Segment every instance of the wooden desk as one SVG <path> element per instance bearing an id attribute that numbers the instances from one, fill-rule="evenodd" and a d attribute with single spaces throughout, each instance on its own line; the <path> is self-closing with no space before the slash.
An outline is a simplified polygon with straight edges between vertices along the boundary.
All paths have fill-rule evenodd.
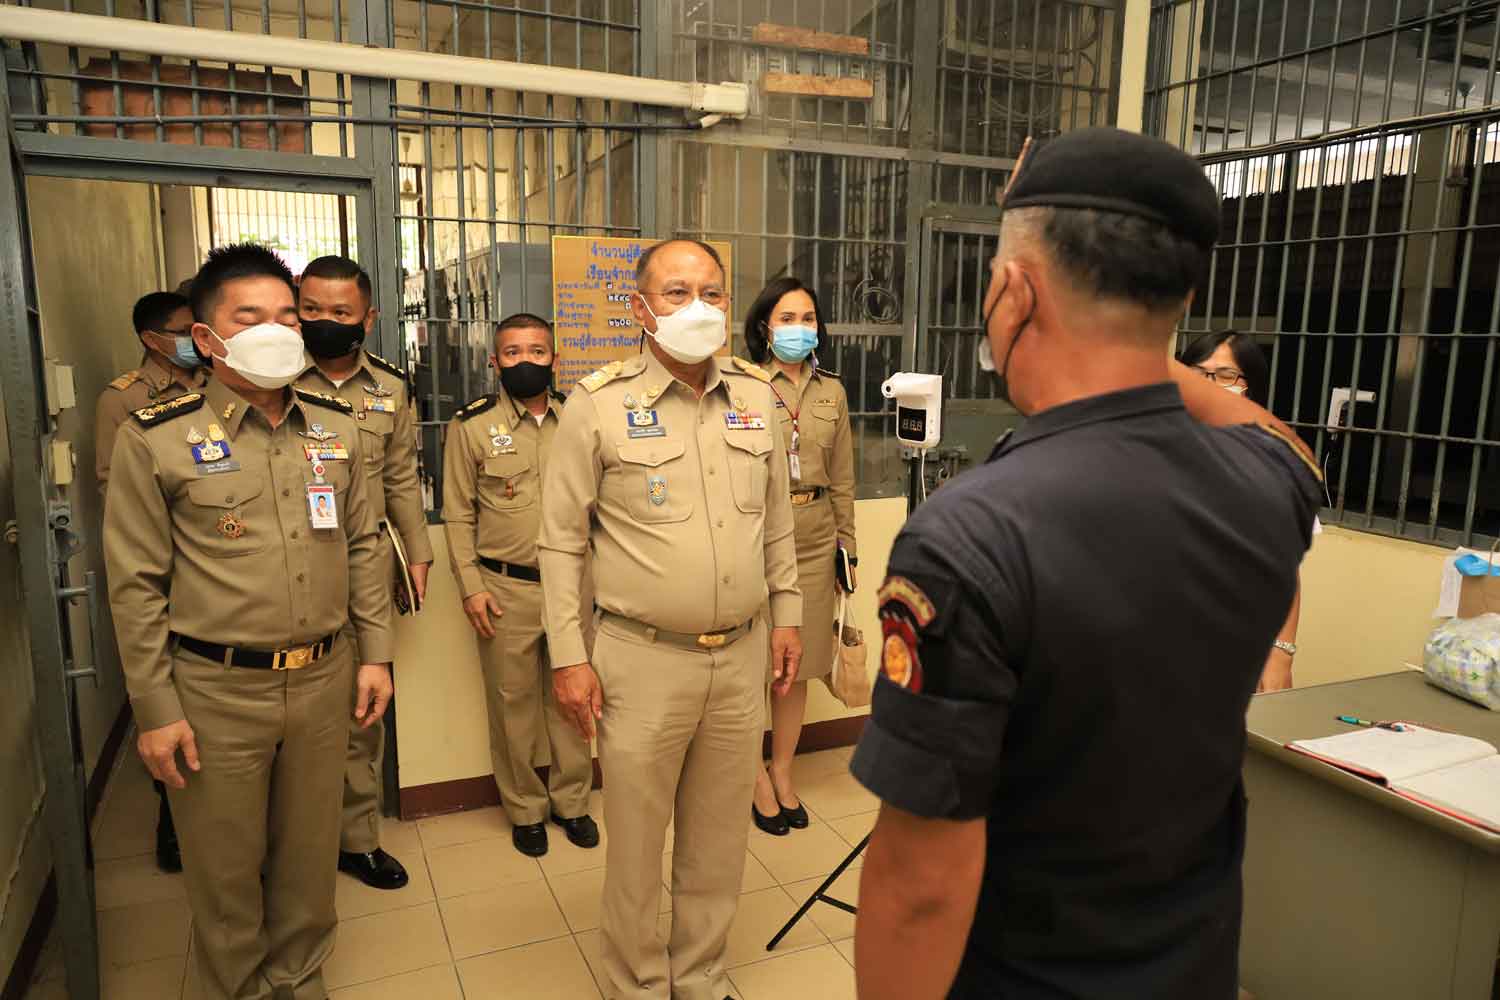
<path id="1" fill-rule="evenodd" d="M 1410 1000 L 1492 1000 L 1496 997 L 1496 958 L 1500 948 L 1500 837 L 1390 793 L 1384 787 L 1284 748 L 1287 742 L 1351 731 L 1334 717 L 1343 713 L 1374 720 L 1408 720 L 1484 739 L 1500 747 L 1500 712 L 1487 711 L 1427 685 L 1417 672 L 1400 673 L 1255 697 L 1248 715 L 1249 744 L 1244 773 L 1250 804 L 1244 880 L 1245 900 L 1241 955 L 1241 983 L 1260 1000 L 1343 998 Z"/>

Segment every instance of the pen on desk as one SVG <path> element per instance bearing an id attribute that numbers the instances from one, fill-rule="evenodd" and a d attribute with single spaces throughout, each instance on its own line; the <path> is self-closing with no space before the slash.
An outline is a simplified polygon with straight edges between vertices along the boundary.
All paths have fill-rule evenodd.
<path id="1" fill-rule="evenodd" d="M 1357 717 L 1348 715 L 1338 715 L 1335 720 L 1350 725 L 1369 727 L 1376 725 L 1373 721 L 1361 719 Z"/>

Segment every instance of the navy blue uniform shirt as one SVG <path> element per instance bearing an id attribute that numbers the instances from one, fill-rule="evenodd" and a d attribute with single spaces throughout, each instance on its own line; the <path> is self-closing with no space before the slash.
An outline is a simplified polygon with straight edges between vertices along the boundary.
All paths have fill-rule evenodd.
<path id="1" fill-rule="evenodd" d="M 987 856 L 975 920 L 952 997 L 1229 1000 L 1235 995 L 1245 803 L 1240 781 L 1248 703 L 1277 632 L 1288 614 L 1322 492 L 1315 471 L 1288 442 L 1262 427 L 1209 428 L 1187 414 L 1175 384 L 1162 384 L 1086 399 L 1037 414 L 998 448 L 986 464 L 952 481 L 916 511 L 895 542 L 881 596 L 882 662 L 869 723 L 852 762 L 854 776 L 886 803 L 926 818 L 988 819 Z"/>

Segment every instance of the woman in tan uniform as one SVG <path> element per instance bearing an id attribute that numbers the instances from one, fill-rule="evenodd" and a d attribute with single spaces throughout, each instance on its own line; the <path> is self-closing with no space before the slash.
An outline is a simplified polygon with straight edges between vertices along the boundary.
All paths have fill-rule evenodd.
<path id="1" fill-rule="evenodd" d="M 808 826 L 808 817 L 794 789 L 791 768 L 805 714 L 808 681 L 826 676 L 832 667 L 837 596 L 835 561 L 839 547 L 855 562 L 853 449 L 847 398 L 837 374 L 817 366 L 816 352 L 829 349 L 828 335 L 813 291 L 795 278 L 785 277 L 770 282 L 748 311 L 745 326 L 746 347 L 751 359 L 769 371 L 790 470 L 791 495 L 795 517 L 798 576 L 803 598 L 803 657 L 798 679 L 785 696 L 772 698 L 772 762 L 758 777 L 752 816 L 758 828 L 780 836 Z"/>

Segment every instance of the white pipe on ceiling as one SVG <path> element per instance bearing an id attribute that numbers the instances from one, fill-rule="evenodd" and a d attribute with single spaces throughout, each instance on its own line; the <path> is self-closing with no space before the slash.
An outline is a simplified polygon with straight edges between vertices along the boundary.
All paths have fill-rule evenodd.
<path id="1" fill-rule="evenodd" d="M 622 101 L 699 111 L 712 115 L 742 118 L 749 113 L 749 87 L 738 83 L 705 84 L 673 81 L 578 69 L 441 54 L 163 24 L 140 20 L 4 5 L 0 7 L 0 37 L 24 41 L 208 61 L 322 71 L 385 79 L 424 81 L 575 97 Z"/>

